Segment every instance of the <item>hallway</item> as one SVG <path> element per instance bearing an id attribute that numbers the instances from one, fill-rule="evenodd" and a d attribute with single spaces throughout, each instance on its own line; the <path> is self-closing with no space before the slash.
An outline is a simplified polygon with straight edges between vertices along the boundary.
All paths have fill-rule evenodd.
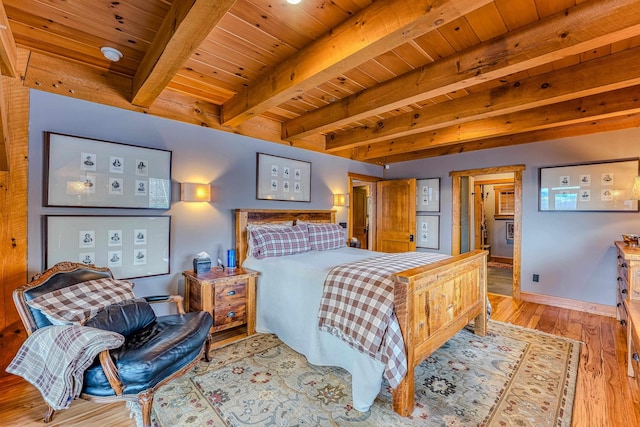
<path id="1" fill-rule="evenodd" d="M 513 270 L 510 264 L 499 263 L 490 261 L 487 265 L 487 289 L 489 293 L 493 293 L 505 296 L 512 296 L 513 274 Z"/>

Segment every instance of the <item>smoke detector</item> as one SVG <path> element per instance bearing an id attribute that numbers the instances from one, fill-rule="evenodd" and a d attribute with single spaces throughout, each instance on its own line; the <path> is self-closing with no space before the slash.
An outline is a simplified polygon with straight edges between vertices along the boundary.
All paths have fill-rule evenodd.
<path id="1" fill-rule="evenodd" d="M 114 48 L 110 47 L 101 47 L 101 51 L 105 58 L 113 62 L 116 62 L 120 60 L 123 56 L 122 52 Z"/>

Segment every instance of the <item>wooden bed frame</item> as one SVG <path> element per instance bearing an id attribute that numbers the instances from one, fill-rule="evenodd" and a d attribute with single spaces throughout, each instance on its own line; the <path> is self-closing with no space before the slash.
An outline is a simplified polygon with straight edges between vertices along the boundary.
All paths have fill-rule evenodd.
<path id="1" fill-rule="evenodd" d="M 392 400 L 393 410 L 402 416 L 407 417 L 413 412 L 415 385 L 414 368 L 474 319 L 474 333 L 481 336 L 486 335 L 487 319 L 487 282 L 486 275 L 487 251 L 476 250 L 468 253 L 452 257 L 448 259 L 398 273 L 393 276 L 395 287 L 394 294 L 395 312 L 399 321 L 404 341 L 408 367 L 408 373 L 397 388 L 392 391 Z M 335 222 L 335 211 L 237 209 L 236 214 L 236 242 L 240 266 L 247 253 L 247 224 L 281 222 L 295 220 L 310 222 Z"/>

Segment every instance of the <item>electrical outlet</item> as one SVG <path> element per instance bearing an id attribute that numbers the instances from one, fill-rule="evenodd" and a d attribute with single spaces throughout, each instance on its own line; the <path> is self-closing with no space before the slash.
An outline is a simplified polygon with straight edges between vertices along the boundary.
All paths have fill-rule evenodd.
<path id="1" fill-rule="evenodd" d="M 533 282 L 539 282 L 540 277 L 539 274 L 533 274 L 533 279 L 532 277 Z"/>

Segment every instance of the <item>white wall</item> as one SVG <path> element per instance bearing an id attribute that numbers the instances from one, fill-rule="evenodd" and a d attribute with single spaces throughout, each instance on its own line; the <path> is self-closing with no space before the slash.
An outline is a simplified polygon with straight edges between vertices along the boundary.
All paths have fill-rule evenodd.
<path id="1" fill-rule="evenodd" d="M 441 177 L 441 253 L 451 253 L 451 179 L 448 172 L 453 171 L 508 165 L 523 164 L 527 167 L 523 174 L 522 263 L 522 291 L 543 294 L 576 300 L 611 305 L 615 305 L 616 261 L 613 240 L 620 240 L 622 233 L 640 233 L 640 215 L 636 212 L 538 212 L 538 171 L 540 167 L 557 165 L 638 157 L 640 153 L 640 129 L 628 129 L 620 131 L 459 154 L 393 164 L 386 172 L 386 178 L 431 177 Z M 533 273 L 540 274 L 540 283 L 532 282 Z"/>
<path id="2" fill-rule="evenodd" d="M 214 257 L 220 256 L 226 264 L 226 250 L 233 247 L 235 238 L 233 210 L 238 208 L 293 209 L 336 209 L 338 221 L 347 221 L 347 208 L 332 206 L 332 193 L 348 193 L 348 172 L 377 176 L 383 175 L 380 167 L 224 132 L 38 91 L 30 90 L 28 247 L 28 272 L 30 277 L 44 268 L 43 254 L 44 238 L 42 231 L 43 214 L 153 215 L 172 215 L 170 274 L 150 278 L 136 279 L 136 294 L 140 296 L 155 294 L 182 292 L 183 282 L 181 272 L 191 268 L 194 255 L 205 250 Z M 43 134 L 46 130 L 55 132 L 172 151 L 172 179 L 176 188 L 180 182 L 210 182 L 215 188 L 215 202 L 208 204 L 186 203 L 174 198 L 168 211 L 130 209 L 43 208 Z M 312 162 L 311 203 L 256 200 L 256 152 L 261 152 Z"/>

